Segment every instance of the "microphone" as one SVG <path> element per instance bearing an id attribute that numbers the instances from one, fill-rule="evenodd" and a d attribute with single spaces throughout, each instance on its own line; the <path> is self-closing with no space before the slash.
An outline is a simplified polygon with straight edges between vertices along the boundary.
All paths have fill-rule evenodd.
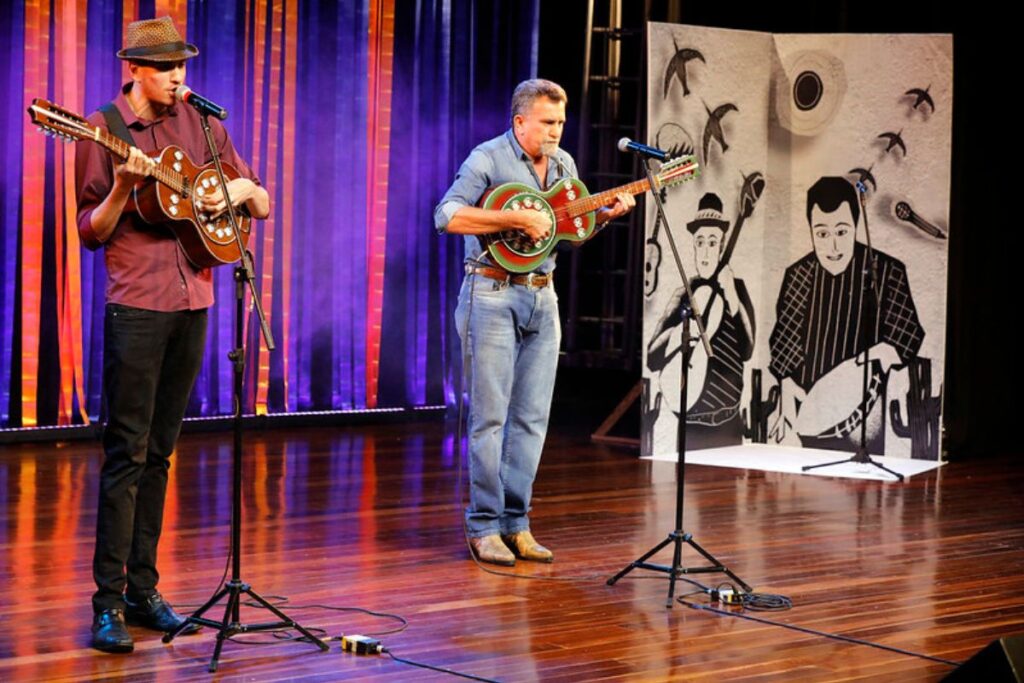
<path id="1" fill-rule="evenodd" d="M 894 207 L 894 214 L 901 220 L 910 223 L 926 234 L 939 239 L 946 239 L 946 234 L 939 228 L 917 214 L 906 201 L 898 201 Z"/>
<path id="2" fill-rule="evenodd" d="M 634 141 L 627 137 L 623 137 L 618 142 L 617 146 L 620 151 L 625 152 L 631 152 L 663 162 L 668 161 L 670 157 L 668 153 L 660 149 Z"/>
<path id="3" fill-rule="evenodd" d="M 566 178 L 567 174 L 564 166 L 559 157 L 560 148 L 556 146 L 547 156 L 556 163 L 558 171 L 558 180 Z"/>
<path id="4" fill-rule="evenodd" d="M 222 120 L 226 119 L 228 115 L 227 111 L 222 107 L 216 104 L 211 101 L 196 94 L 187 85 L 180 85 L 175 91 L 175 95 L 178 100 L 191 106 L 204 115 L 210 115 Z"/>

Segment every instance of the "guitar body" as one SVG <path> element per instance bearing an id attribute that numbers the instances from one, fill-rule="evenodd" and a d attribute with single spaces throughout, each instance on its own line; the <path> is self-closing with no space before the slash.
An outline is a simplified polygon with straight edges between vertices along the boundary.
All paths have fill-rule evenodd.
<path id="1" fill-rule="evenodd" d="M 213 163 L 203 166 L 196 166 L 185 152 L 176 146 L 169 146 L 150 156 L 162 166 L 171 169 L 185 177 L 189 189 L 187 193 L 180 193 L 168 186 L 149 178 L 134 187 L 133 197 L 136 209 L 141 218 L 149 224 L 168 226 L 191 263 L 200 269 L 237 262 L 240 257 L 230 221 L 226 212 L 211 221 L 208 215 L 195 210 L 192 200 L 218 188 L 219 181 Z M 241 206 L 236 211 L 243 247 L 247 246 L 251 231 L 251 219 Z M 231 164 L 221 163 L 225 178 L 230 181 L 241 176 Z"/>
<path id="2" fill-rule="evenodd" d="M 520 230 L 508 230 L 480 237 L 495 263 L 511 273 L 529 273 L 541 265 L 561 240 L 582 241 L 592 236 L 596 223 L 595 211 L 572 217 L 566 207 L 571 202 L 589 196 L 588 190 L 579 179 L 567 178 L 561 180 L 549 190 L 541 192 L 525 184 L 513 182 L 496 186 L 486 191 L 479 204 L 480 208 L 507 211 L 530 210 L 547 212 L 555 227 L 546 239 L 534 243 Z"/>

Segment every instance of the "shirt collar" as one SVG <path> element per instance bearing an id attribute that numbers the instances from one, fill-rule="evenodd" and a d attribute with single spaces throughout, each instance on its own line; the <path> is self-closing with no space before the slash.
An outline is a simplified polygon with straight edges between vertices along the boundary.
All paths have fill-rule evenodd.
<path id="1" fill-rule="evenodd" d="M 506 136 L 517 158 L 527 161 L 532 161 L 532 159 L 521 146 L 514 134 L 513 130 L 511 128 L 506 132 Z"/>
<path id="2" fill-rule="evenodd" d="M 128 101 L 128 94 L 134 84 L 130 81 L 121 87 L 121 96 L 115 99 L 114 105 L 119 111 L 127 127 L 145 128 L 149 126 L 160 122 L 170 116 L 178 116 L 178 103 L 176 102 L 169 107 L 163 115 L 153 120 L 147 120 L 139 118 L 135 113 Z"/>

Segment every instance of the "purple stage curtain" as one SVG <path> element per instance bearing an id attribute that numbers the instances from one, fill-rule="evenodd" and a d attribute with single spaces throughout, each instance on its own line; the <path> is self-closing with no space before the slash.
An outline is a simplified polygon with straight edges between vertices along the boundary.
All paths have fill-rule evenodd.
<path id="1" fill-rule="evenodd" d="M 358 409 L 367 406 L 367 182 L 368 24 L 372 0 L 306 0 L 298 1 L 296 31 L 284 33 L 282 13 L 270 11 L 267 0 L 187 4 L 186 39 L 200 46 L 200 55 L 188 64 L 188 85 L 230 110 L 225 124 L 245 159 L 259 158 L 255 171 L 270 182 L 274 212 L 273 241 L 263 241 L 267 228 L 261 224 L 252 236 L 258 282 L 266 263 L 272 266 L 272 324 L 279 350 L 268 355 L 266 390 L 268 412 Z M 461 276 L 461 240 L 434 234 L 431 211 L 471 147 L 508 127 L 508 100 L 515 83 L 536 73 L 539 0 L 419 0 L 396 3 L 387 224 L 378 407 L 404 407 L 452 403 L 458 353 L 450 317 Z M 0 37 L 8 47 L 8 58 L 0 71 L 0 141 L 7 161 L 0 169 L 0 427 L 23 426 L 23 358 L 39 359 L 36 424 L 67 422 L 68 409 L 59 407 L 61 339 L 56 308 L 58 272 L 55 245 L 53 143 L 48 143 L 38 348 L 21 349 L 23 276 L 20 262 L 23 166 L 26 5 L 6 2 L 0 10 Z M 124 80 L 122 64 L 113 55 L 121 46 L 125 7 L 133 7 L 139 19 L 155 16 L 155 1 L 88 0 L 86 16 L 84 115 L 112 98 Z M 217 305 L 211 310 L 208 349 L 188 412 L 194 416 L 230 415 L 231 367 L 225 356 L 233 341 L 234 305 L 230 266 L 216 272 Z M 105 274 L 102 252 L 81 251 L 81 371 L 85 396 L 74 396 L 92 421 L 101 417 L 102 328 Z M 252 411 L 257 389 L 255 319 L 248 328 L 246 412 Z M 294 126 L 274 112 L 286 108 L 284 75 L 294 73 Z M 283 178 L 289 141 L 294 140 L 294 172 Z M 291 40 L 295 48 L 294 64 L 287 64 L 287 49 L 271 49 Z M 36 95 L 61 103 L 50 76 L 48 91 Z M 51 25 L 50 54 L 61 49 Z M 284 215 L 285 189 L 290 187 L 290 215 Z M 287 335 L 284 326 L 285 295 L 290 312 Z M 41 0 L 51 4 L 50 21 L 57 21 L 55 0 Z M 263 61 L 256 61 L 256 42 L 263 44 Z M 295 0 L 285 0 L 283 13 L 296 9 Z"/>

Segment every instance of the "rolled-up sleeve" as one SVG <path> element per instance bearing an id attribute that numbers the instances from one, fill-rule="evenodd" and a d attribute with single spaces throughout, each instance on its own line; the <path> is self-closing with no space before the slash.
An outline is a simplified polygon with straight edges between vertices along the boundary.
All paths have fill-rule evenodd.
<path id="1" fill-rule="evenodd" d="M 81 241 L 89 250 L 95 250 L 102 246 L 93 229 L 91 219 L 93 211 L 108 195 L 113 185 L 113 174 L 112 161 L 104 148 L 91 141 L 81 141 L 76 143 L 75 162 L 77 197 L 77 225 Z M 105 126 L 101 125 L 91 116 L 90 122 L 105 130 Z"/>
<path id="2" fill-rule="evenodd" d="M 475 149 L 459 168 L 453 183 L 435 209 L 434 214 L 435 229 L 440 233 L 444 233 L 450 221 L 457 211 L 466 206 L 475 206 L 491 184 L 490 180 L 493 172 L 493 163 L 489 155 L 480 149 Z"/>

